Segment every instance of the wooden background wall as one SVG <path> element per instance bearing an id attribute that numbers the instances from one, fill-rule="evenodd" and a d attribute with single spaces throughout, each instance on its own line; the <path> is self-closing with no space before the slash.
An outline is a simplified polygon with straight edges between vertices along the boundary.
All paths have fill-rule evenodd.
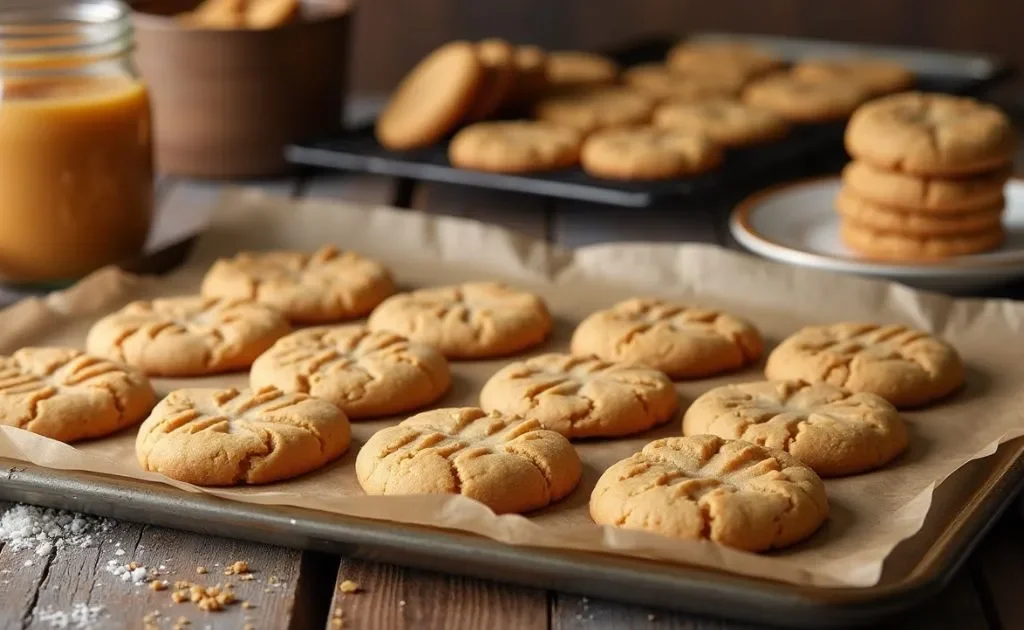
<path id="1" fill-rule="evenodd" d="M 551 48 L 594 48 L 614 45 L 642 35 L 708 30 L 829 38 L 839 40 L 995 53 L 1024 69 L 1024 0 L 356 0 L 358 6 L 355 31 L 353 88 L 365 92 L 386 92 L 421 56 L 440 43 L 455 38 L 502 37 L 518 43 L 534 43 Z M 1024 81 L 1018 80 L 999 94 L 1000 99 L 1024 106 Z"/>

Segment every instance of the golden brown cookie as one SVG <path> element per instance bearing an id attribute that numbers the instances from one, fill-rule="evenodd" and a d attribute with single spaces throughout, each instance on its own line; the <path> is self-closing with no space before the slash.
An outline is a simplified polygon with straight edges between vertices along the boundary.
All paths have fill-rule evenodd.
<path id="1" fill-rule="evenodd" d="M 571 439 L 593 437 L 618 437 L 642 432 L 669 421 L 678 406 L 678 396 L 671 381 L 663 373 L 647 368 L 606 362 L 594 357 L 553 353 L 538 356 L 508 365 L 489 379 L 480 393 L 481 407 L 486 410 L 524 416 L 538 421 L 546 428 L 557 432 Z"/>
<path id="2" fill-rule="evenodd" d="M 754 107 L 735 101 L 716 99 L 692 103 L 669 103 L 661 105 L 655 112 L 653 122 L 657 127 L 693 133 L 701 133 L 717 144 L 727 147 L 747 146 L 779 139 L 787 134 L 790 126 L 785 119 L 771 111 Z"/>
<path id="3" fill-rule="evenodd" d="M 279 311 L 292 322 L 307 324 L 330 323 L 358 318 L 367 314 L 395 290 L 390 273 L 378 262 L 350 251 L 341 251 L 331 246 L 325 246 L 310 254 L 290 251 L 244 252 L 232 258 L 218 260 L 204 277 L 201 292 L 204 296 L 253 300 Z"/>
<path id="4" fill-rule="evenodd" d="M 899 262 L 930 262 L 953 257 L 988 252 L 999 248 L 1005 240 L 1005 230 L 1000 226 L 981 232 L 966 234 L 925 236 L 875 230 L 849 220 L 843 220 L 840 229 L 840 235 L 844 244 L 850 249 L 869 258 Z"/>
<path id="5" fill-rule="evenodd" d="M 909 69 L 898 63 L 882 59 L 864 58 L 850 58 L 846 59 L 809 59 L 796 64 L 792 69 L 793 76 L 804 80 L 843 81 L 859 83 L 871 94 L 877 96 L 907 90 L 914 84 L 914 75 Z"/>
<path id="6" fill-rule="evenodd" d="M 917 212 L 881 205 L 861 198 L 849 190 L 842 189 L 837 196 L 835 204 L 838 214 L 844 219 L 856 225 L 877 231 L 897 234 L 905 236 L 919 236 L 923 237 L 969 235 L 974 233 L 998 230 L 1003 217 L 1003 204 L 961 213 L 949 213 Z"/>
<path id="7" fill-rule="evenodd" d="M 906 424 L 894 406 L 881 397 L 868 393 L 854 393 L 827 383 L 808 384 L 802 381 L 763 381 L 718 387 L 700 396 L 686 411 L 683 421 L 683 435 L 715 435 L 725 439 L 736 439 L 787 452 L 811 468 L 820 476 L 829 477 L 857 474 L 884 466 L 905 450 L 910 442 Z"/>
<path id="8" fill-rule="evenodd" d="M 771 111 L 788 120 L 799 123 L 823 122 L 843 119 L 849 116 L 869 97 L 869 93 L 859 84 L 843 81 L 809 80 L 801 79 L 789 74 L 782 74 L 762 79 L 748 86 L 744 91 L 742 100 L 749 105 Z"/>
<path id="9" fill-rule="evenodd" d="M 855 159 L 843 169 L 842 177 L 844 186 L 860 198 L 888 206 L 935 213 L 959 213 L 1005 205 L 1004 192 L 1005 185 L 1011 174 L 1010 166 L 973 176 L 957 178 L 932 178 L 915 176 L 879 168 Z"/>
<path id="10" fill-rule="evenodd" d="M 355 465 L 358 481 L 366 493 L 371 495 L 460 494 L 483 503 L 497 513 L 524 513 L 544 507 L 567 496 L 578 485 L 582 469 L 578 455 L 567 439 L 555 432 L 543 429 L 537 420 L 486 412 L 475 408 L 451 408 L 424 412 L 374 434 L 359 451 Z"/>
<path id="11" fill-rule="evenodd" d="M 88 353 L 132 366 L 151 376 L 196 376 L 247 369 L 257 357 L 290 331 L 287 322 L 276 310 L 244 300 L 186 296 L 133 302 L 116 312 L 101 319 L 90 329 L 86 341 Z"/>
<path id="12" fill-rule="evenodd" d="M 484 40 L 476 44 L 476 53 L 484 69 L 484 78 L 480 87 L 477 91 L 476 99 L 466 115 L 466 120 L 474 121 L 489 118 L 500 108 L 511 93 L 516 78 L 515 49 L 507 41 L 493 38 Z"/>
<path id="13" fill-rule="evenodd" d="M 176 480 L 202 486 L 231 486 L 247 484 L 264 484 L 287 479 L 316 470 L 341 456 L 348 448 L 350 441 L 350 425 L 344 413 L 331 403 L 298 393 L 286 394 L 270 387 L 257 390 L 202 388 L 174 390 L 157 405 L 141 426 L 136 441 L 136 455 L 143 470 L 159 473 Z"/>
<path id="14" fill-rule="evenodd" d="M 547 54 L 546 73 L 547 83 L 553 88 L 557 89 L 587 86 L 607 85 L 616 81 L 619 73 L 619 66 L 609 58 L 592 53 L 576 51 L 554 51 Z"/>
<path id="15" fill-rule="evenodd" d="M 601 178 L 623 180 L 660 180 L 695 175 L 712 169 L 721 163 L 723 155 L 721 148 L 699 133 L 652 127 L 633 127 L 635 128 L 607 129 L 595 132 L 586 139 L 581 150 L 580 161 L 583 168 L 590 175 Z"/>
<path id="16" fill-rule="evenodd" d="M 701 436 L 664 438 L 649 443 L 638 453 L 611 466 L 599 479 L 590 498 L 590 515 L 596 523 L 629 529 L 642 530 L 674 538 L 709 541 L 748 551 L 762 551 L 790 546 L 812 535 L 828 519 L 829 507 L 824 485 L 814 471 L 787 453 L 740 441 L 706 435 Z"/>
<path id="17" fill-rule="evenodd" d="M 627 85 L 660 101 L 685 102 L 695 102 L 710 99 L 720 99 L 738 96 L 745 80 L 739 76 L 726 73 L 718 74 L 703 72 L 691 72 L 687 73 L 671 70 L 663 64 L 642 64 L 628 69 L 623 74 L 623 79 Z"/>
<path id="18" fill-rule="evenodd" d="M 375 131 L 376 138 L 384 147 L 394 150 L 407 150 L 428 146 L 440 140 L 452 131 L 465 117 L 474 103 L 485 76 L 485 70 L 477 55 L 476 46 L 467 42 L 452 42 L 437 49 L 421 61 L 403 78 L 377 120 Z"/>
<path id="19" fill-rule="evenodd" d="M 998 108 L 966 97 L 908 92 L 874 100 L 857 110 L 846 127 L 845 140 L 846 148 L 852 156 L 883 169 L 928 176 L 955 176 L 986 172 L 1001 168 L 1010 162 L 1016 148 L 1016 136 L 1009 118 Z"/>
<path id="20" fill-rule="evenodd" d="M 547 72 L 547 55 L 540 47 L 529 45 L 516 46 L 513 56 L 513 62 L 516 74 L 512 89 L 507 101 L 509 108 L 514 110 L 527 107 L 546 90 L 548 85 Z"/>
<path id="21" fill-rule="evenodd" d="M 16 351 L 13 355 L 0 357 L 0 425 L 12 426 L 67 443 L 104 436 L 141 422 L 155 402 L 155 394 L 148 380 L 138 371 L 105 359 L 93 357 L 71 348 L 29 347 Z"/>
<path id="22" fill-rule="evenodd" d="M 812 383 L 825 382 L 851 391 L 876 394 L 900 408 L 919 406 L 947 396 L 963 384 L 964 368 L 956 349 L 926 333 L 900 325 L 882 325 L 866 323 L 838 323 L 834 325 L 805 327 L 784 341 L 769 355 L 765 370 L 766 378 L 773 380 L 801 380 Z"/>
<path id="23" fill-rule="evenodd" d="M 654 109 L 654 100 L 648 96 L 629 89 L 611 87 L 562 91 L 542 99 L 534 106 L 534 116 L 540 120 L 573 128 L 585 134 L 607 127 L 627 126 L 643 124 L 649 121 Z"/>
<path id="24" fill-rule="evenodd" d="M 575 165 L 578 161 L 582 138 L 579 132 L 567 126 L 535 121 L 500 121 L 475 123 L 459 131 L 449 144 L 448 154 L 450 162 L 456 167 L 483 171 L 507 173 L 523 173 L 561 169 Z"/>
<path id="25" fill-rule="evenodd" d="M 439 399 L 450 388 L 451 376 L 447 362 L 437 350 L 429 346 L 413 343 L 395 333 L 371 331 L 362 324 L 331 327 L 308 328 L 293 333 L 280 339 L 254 362 L 250 374 L 250 384 L 255 389 L 272 386 L 286 392 L 300 392 L 331 402 L 340 408 L 351 418 L 387 416 L 420 408 Z"/>
<path id="26" fill-rule="evenodd" d="M 749 80 L 778 70 L 785 66 L 785 61 L 767 51 L 754 46 L 738 42 L 721 41 L 719 42 L 683 42 L 677 45 L 668 53 L 667 64 L 674 71 L 685 73 L 699 73 L 736 76 L 743 80 Z"/>
<path id="27" fill-rule="evenodd" d="M 763 342 L 757 329 L 745 321 L 724 312 L 651 299 L 634 298 L 619 303 L 608 309 L 591 314 L 574 331 L 571 343 L 572 354 L 593 354 L 605 360 L 644 365 L 659 370 L 676 379 L 700 378 L 739 368 L 757 359 L 763 351 Z"/>
<path id="28" fill-rule="evenodd" d="M 425 289 L 396 295 L 382 303 L 370 316 L 368 324 L 373 331 L 393 331 L 414 341 L 435 347 L 448 358 L 469 359 L 509 355 L 539 344 L 546 338 L 552 327 L 552 319 L 543 300 L 537 295 L 494 282 L 470 282 L 459 285 Z"/>

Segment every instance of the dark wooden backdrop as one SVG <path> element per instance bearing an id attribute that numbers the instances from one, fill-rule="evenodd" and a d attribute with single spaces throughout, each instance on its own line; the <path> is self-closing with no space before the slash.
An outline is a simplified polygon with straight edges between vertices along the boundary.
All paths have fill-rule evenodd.
<path id="1" fill-rule="evenodd" d="M 391 88 L 408 68 L 430 49 L 449 39 L 495 36 L 521 43 L 534 43 L 551 48 L 590 48 L 613 45 L 644 34 L 673 33 L 708 30 L 829 38 L 838 40 L 995 53 L 1024 69 L 1024 0 L 358 0 L 354 48 L 354 89 L 366 92 L 382 92 Z M 1024 81 L 1018 80 L 998 93 L 999 100 L 1024 106 Z"/>

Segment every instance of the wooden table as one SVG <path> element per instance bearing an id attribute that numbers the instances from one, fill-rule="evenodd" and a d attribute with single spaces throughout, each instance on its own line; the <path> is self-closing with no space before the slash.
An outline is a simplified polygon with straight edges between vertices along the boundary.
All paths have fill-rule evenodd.
<path id="1" fill-rule="evenodd" d="M 42 618 L 82 602 L 105 609 L 96 628 L 173 628 L 182 616 L 191 622 L 186 628 L 312 628 L 519 629 L 740 628 L 669 612 L 632 607 L 556 592 L 443 575 L 444 567 L 433 573 L 122 522 L 115 526 L 96 548 L 62 548 L 40 557 L 29 551 L 0 550 L 0 630 L 53 627 Z M 462 216 L 497 224 L 568 247 L 613 240 L 698 241 L 734 247 L 725 225 L 727 210 L 748 191 L 735 191 L 730 197 L 646 210 L 624 210 L 439 185 L 416 184 L 371 176 L 315 173 L 276 181 L 245 183 L 278 195 L 335 199 L 407 207 L 410 211 Z M 1024 627 L 1024 528 L 1015 512 L 998 523 L 974 557 L 939 598 L 897 619 L 892 627 L 1012 630 Z M 206 583 L 217 582 L 224 566 L 243 559 L 253 568 L 255 580 L 238 582 L 237 593 L 254 607 L 231 606 L 221 612 L 202 612 L 193 605 L 171 603 L 167 590 L 159 593 L 118 579 L 106 570 L 108 560 L 117 557 L 151 567 L 163 565 L 166 580 L 197 580 L 196 567 L 209 567 Z M 173 241 L 202 223 L 205 209 L 220 190 L 219 185 L 166 179 L 159 184 L 159 213 L 154 248 Z M 819 161 L 801 167 L 801 174 L 836 168 L 835 162 Z M 343 594 L 338 587 L 346 579 L 359 583 L 360 593 Z M 1024 298 L 1024 287 L 1018 285 L 1003 292 Z M 771 624 L 785 625 L 786 619 L 772 619 Z M 117 547 L 126 552 L 115 557 Z"/>

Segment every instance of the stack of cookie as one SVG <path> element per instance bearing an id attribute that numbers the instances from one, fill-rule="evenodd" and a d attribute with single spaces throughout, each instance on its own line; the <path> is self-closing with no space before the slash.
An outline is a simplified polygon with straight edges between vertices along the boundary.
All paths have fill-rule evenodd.
<path id="1" fill-rule="evenodd" d="M 845 145 L 854 160 L 843 171 L 843 186 L 836 200 L 836 209 L 842 220 L 842 241 L 853 251 L 875 258 L 903 261 L 924 261 L 982 252 L 998 248 L 1004 239 L 1002 216 L 1005 204 L 1003 189 L 1010 172 L 1010 162 L 1016 147 L 1015 135 L 1008 117 L 996 107 L 963 97 L 909 92 L 878 99 L 857 109 L 846 129 Z"/>

